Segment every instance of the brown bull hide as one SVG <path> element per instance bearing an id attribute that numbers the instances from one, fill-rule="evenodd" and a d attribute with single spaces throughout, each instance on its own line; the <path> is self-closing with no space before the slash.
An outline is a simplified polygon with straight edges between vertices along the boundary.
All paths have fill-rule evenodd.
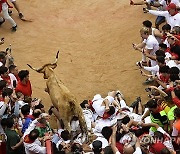
<path id="1" fill-rule="evenodd" d="M 51 100 L 53 104 L 59 111 L 61 117 L 64 123 L 65 127 L 65 129 L 69 130 L 71 133 L 70 123 L 72 119 L 74 116 L 78 117 L 80 123 L 80 127 L 83 133 L 87 134 L 86 135 L 86 137 L 88 133 L 87 128 L 82 110 L 80 106 L 74 96 L 62 82 L 62 81 L 58 79 L 53 70 L 56 68 L 59 50 L 56 57 L 56 61 L 53 63 L 46 64 L 41 67 L 42 68 L 36 69 L 32 67 L 28 64 L 28 66 L 39 73 L 43 73 L 44 74 L 44 78 L 47 79 L 46 83 L 48 92 L 50 96 Z"/>

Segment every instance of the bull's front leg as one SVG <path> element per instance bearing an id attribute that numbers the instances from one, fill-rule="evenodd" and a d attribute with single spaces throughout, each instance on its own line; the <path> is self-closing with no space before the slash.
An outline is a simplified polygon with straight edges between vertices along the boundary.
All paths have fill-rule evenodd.
<path id="1" fill-rule="evenodd" d="M 48 93 L 49 93 L 49 89 L 47 87 L 43 90 Z"/>
<path id="2" fill-rule="evenodd" d="M 64 125 L 65 129 L 69 131 L 70 134 L 71 132 L 70 122 L 66 119 L 62 118 Z"/>

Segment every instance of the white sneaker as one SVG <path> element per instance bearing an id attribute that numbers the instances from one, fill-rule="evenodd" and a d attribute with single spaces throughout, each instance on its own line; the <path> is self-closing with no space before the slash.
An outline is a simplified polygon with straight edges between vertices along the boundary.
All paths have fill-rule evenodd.
<path id="1" fill-rule="evenodd" d="M 122 91 L 117 90 L 116 93 L 117 97 L 119 94 L 121 98 L 124 99 L 124 95 L 120 92 Z"/>

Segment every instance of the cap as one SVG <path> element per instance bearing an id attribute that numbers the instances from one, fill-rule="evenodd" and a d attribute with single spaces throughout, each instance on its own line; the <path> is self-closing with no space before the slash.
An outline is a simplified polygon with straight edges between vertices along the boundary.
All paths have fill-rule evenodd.
<path id="1" fill-rule="evenodd" d="M 97 140 L 92 143 L 93 149 L 101 149 L 102 147 L 102 142 L 98 140 Z"/>
<path id="2" fill-rule="evenodd" d="M 176 9 L 176 5 L 174 3 L 170 3 L 166 8 L 166 10 L 175 9 Z"/>

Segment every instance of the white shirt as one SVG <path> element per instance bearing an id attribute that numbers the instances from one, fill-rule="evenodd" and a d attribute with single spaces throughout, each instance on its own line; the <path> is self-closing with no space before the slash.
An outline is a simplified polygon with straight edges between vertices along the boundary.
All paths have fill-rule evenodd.
<path id="1" fill-rule="evenodd" d="M 89 109 L 83 109 L 83 113 L 86 123 L 88 130 L 91 130 L 91 124 L 93 121 L 93 112 Z"/>
<path id="2" fill-rule="evenodd" d="M 163 143 L 168 149 L 173 150 L 174 150 L 174 148 L 172 144 L 172 140 L 170 136 L 167 132 L 163 130 L 164 129 L 160 127 L 156 130 L 162 133 L 163 135 L 167 136 L 164 141 Z"/>
<path id="3" fill-rule="evenodd" d="M 102 142 L 102 147 L 103 149 L 108 146 L 109 146 L 109 144 L 107 140 L 101 135 L 97 137 L 96 140 L 93 141 L 97 141 L 97 140 Z M 92 144 L 88 145 L 92 148 Z"/>
<path id="4" fill-rule="evenodd" d="M 152 72 L 152 74 L 156 74 L 156 76 L 159 71 L 159 65 L 154 65 L 156 66 L 148 67 L 143 67 L 144 69 L 150 72 Z"/>
<path id="5" fill-rule="evenodd" d="M 167 4 L 165 0 L 161 0 L 159 2 L 162 6 L 164 11 L 165 9 L 166 11 Z M 179 0 L 171 0 L 171 3 L 174 3 L 176 6 L 180 7 L 180 3 Z"/>
<path id="6" fill-rule="evenodd" d="M 7 105 L 2 101 L 0 101 L 0 117 L 3 115 L 6 109 Z"/>
<path id="7" fill-rule="evenodd" d="M 134 153 L 132 154 L 142 154 L 142 152 L 140 148 L 141 147 L 136 147 L 136 149 Z M 115 154 L 121 154 L 118 150 Z"/>
<path id="8" fill-rule="evenodd" d="M 175 14 L 177 15 L 171 16 L 168 11 L 163 11 L 149 10 L 149 13 L 157 16 L 164 16 L 165 17 L 167 22 L 171 27 L 171 29 L 175 26 L 180 26 L 180 13 Z"/>
<path id="9" fill-rule="evenodd" d="M 15 80 L 17 86 L 18 81 L 17 80 L 17 79 L 14 74 L 10 73 L 9 74 L 11 81 L 12 89 L 13 87 L 13 81 Z"/>
<path id="10" fill-rule="evenodd" d="M 155 55 L 155 53 L 159 48 L 159 44 L 157 40 L 153 35 L 149 35 L 147 39 L 143 39 L 145 40 L 142 42 L 146 44 L 145 49 L 153 50 L 152 51 L 150 54 L 153 55 Z"/>
<path id="11" fill-rule="evenodd" d="M 159 48 L 159 44 L 157 40 L 153 35 L 149 35 L 147 39 L 143 39 L 145 40 L 142 42 L 146 44 L 145 49 L 152 50 L 150 53 L 150 55 L 155 55 L 155 53 Z M 151 66 L 155 66 L 157 63 L 155 60 L 151 60 Z"/>
<path id="12" fill-rule="evenodd" d="M 47 152 L 46 151 L 46 147 L 41 146 L 41 142 L 37 139 L 32 143 L 25 143 L 24 141 L 24 145 L 26 154 L 38 154 L 36 153 L 41 154 L 46 154 Z"/>

